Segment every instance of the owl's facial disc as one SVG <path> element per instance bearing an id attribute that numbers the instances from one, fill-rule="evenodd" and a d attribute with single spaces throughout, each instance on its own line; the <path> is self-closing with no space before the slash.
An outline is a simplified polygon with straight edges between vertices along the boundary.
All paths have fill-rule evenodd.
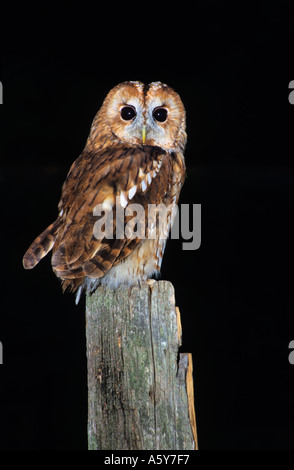
<path id="1" fill-rule="evenodd" d="M 178 95 L 169 87 L 159 82 L 153 82 L 149 85 L 145 85 L 140 82 L 124 82 L 112 90 L 105 101 L 103 107 L 103 118 L 111 132 L 112 136 L 122 142 L 134 145 L 152 145 L 157 146 L 169 151 L 174 150 L 178 145 L 179 141 L 185 143 L 185 111 L 182 103 Z"/>

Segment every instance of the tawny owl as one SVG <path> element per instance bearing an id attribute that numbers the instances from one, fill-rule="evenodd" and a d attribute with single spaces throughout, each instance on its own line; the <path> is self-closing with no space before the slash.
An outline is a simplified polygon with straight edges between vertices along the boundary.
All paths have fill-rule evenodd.
<path id="1" fill-rule="evenodd" d="M 61 198 L 58 207 L 59 213 L 57 219 L 36 238 L 27 251 L 23 259 L 24 269 L 31 269 L 52 249 L 52 266 L 55 273 L 62 281 L 63 290 L 77 291 L 78 300 L 83 289 L 91 293 L 101 283 L 113 288 L 123 284 L 132 285 L 149 279 L 159 274 L 167 236 L 175 215 L 175 209 L 185 176 L 184 152 L 186 141 L 185 109 L 179 95 L 171 88 L 160 82 L 154 82 L 148 85 L 135 81 L 120 83 L 110 91 L 93 121 L 85 147 L 82 153 L 72 165 L 63 186 Z M 146 225 L 145 232 L 139 236 L 126 231 L 123 236 L 117 237 L 118 228 L 115 216 L 119 208 L 126 210 L 131 203 L 140 204 L 144 209 L 146 216 Z M 148 208 L 152 204 L 157 205 L 162 204 L 169 209 L 164 232 L 148 239 Z M 97 218 L 96 207 L 102 207 L 102 212 L 112 212 L 113 231 L 111 236 L 107 231 L 97 236 L 94 229 Z M 131 218 L 130 216 L 123 219 L 125 225 Z"/>

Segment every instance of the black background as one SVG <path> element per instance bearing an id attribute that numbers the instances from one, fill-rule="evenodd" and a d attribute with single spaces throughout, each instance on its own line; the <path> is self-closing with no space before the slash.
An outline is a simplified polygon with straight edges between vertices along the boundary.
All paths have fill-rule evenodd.
<path id="1" fill-rule="evenodd" d="M 4 363 L 0 367 L 0 449 L 87 449 L 87 402 L 84 299 L 76 308 L 72 294 L 62 294 L 59 282 L 51 271 L 49 256 L 32 271 L 24 271 L 20 260 L 31 242 L 56 216 L 61 187 L 70 166 L 83 149 L 92 120 L 108 91 L 123 80 L 161 81 L 170 85 L 180 94 L 187 110 L 188 143 L 185 154 L 188 174 L 180 202 L 202 204 L 202 245 L 198 251 L 182 251 L 181 241 L 169 241 L 163 263 L 162 278 L 173 282 L 183 325 L 183 352 L 193 353 L 195 398 L 199 443 L 200 449 L 294 449 L 294 366 L 288 362 L 289 342 L 294 339 L 293 248 L 293 151 L 294 107 L 288 102 L 289 82 L 294 79 L 294 18 L 288 2 L 257 2 L 250 8 L 242 2 L 204 1 L 189 5 L 166 4 L 161 12 L 158 4 L 113 4 L 80 9 L 80 5 L 31 7 L 5 3 L 1 12 L 1 74 L 4 102 L 0 107 L 1 125 L 1 268 L 2 276 L 0 330 Z"/>

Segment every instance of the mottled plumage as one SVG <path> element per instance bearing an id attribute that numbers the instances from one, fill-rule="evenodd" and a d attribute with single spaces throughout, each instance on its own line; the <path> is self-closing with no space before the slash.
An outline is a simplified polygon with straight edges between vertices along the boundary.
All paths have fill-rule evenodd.
<path id="1" fill-rule="evenodd" d="M 71 167 L 63 186 L 61 198 L 58 206 L 59 214 L 56 220 L 40 235 L 34 241 L 25 254 L 23 264 L 26 269 L 31 269 L 52 249 L 52 266 L 55 273 L 62 281 L 63 289 L 78 290 L 78 298 L 83 287 L 91 292 L 101 282 L 113 287 L 125 283 L 130 285 L 147 279 L 159 272 L 167 236 L 175 213 L 175 208 L 185 176 L 185 166 L 183 154 L 186 140 L 184 107 L 178 95 L 169 87 L 159 82 L 154 82 L 148 85 L 138 82 L 125 82 L 118 85 L 109 92 L 101 108 L 95 117 L 84 150 Z M 144 207 L 146 227 L 145 237 L 148 233 L 148 204 L 163 204 L 169 208 L 168 218 L 164 236 L 151 239 L 136 236 L 130 233 L 122 239 L 117 239 L 116 214 L 118 200 L 121 209 L 126 209 L 129 204 L 139 204 Z M 113 212 L 113 239 L 105 235 L 97 239 L 93 231 L 97 217 L 94 212 L 97 206 Z M 125 224 L 133 218 L 129 216 L 125 220 Z"/>

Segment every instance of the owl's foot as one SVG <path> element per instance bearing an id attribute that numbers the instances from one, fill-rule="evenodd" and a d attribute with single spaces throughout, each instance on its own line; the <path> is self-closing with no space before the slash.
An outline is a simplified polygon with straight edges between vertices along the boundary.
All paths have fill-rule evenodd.
<path id="1" fill-rule="evenodd" d="M 154 279 L 147 279 L 146 282 L 149 286 L 151 290 L 152 290 L 152 289 L 156 283 L 157 281 Z"/>

